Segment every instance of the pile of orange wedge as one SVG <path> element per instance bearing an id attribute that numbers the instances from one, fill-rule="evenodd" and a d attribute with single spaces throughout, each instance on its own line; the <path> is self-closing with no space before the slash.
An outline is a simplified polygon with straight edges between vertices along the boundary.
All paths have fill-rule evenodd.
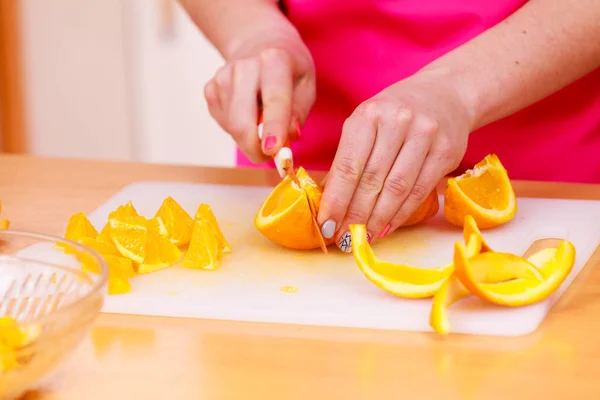
<path id="1" fill-rule="evenodd" d="M 463 227 L 463 242 L 455 243 L 452 261 L 448 265 L 435 269 L 425 269 L 387 262 L 377 258 L 367 240 L 366 226 L 359 224 L 350 225 L 353 255 L 359 268 L 370 281 L 385 291 L 397 296 L 410 299 L 423 298 L 433 298 L 429 324 L 437 333 L 446 334 L 450 332 L 448 310 L 451 305 L 466 296 L 473 295 L 493 304 L 511 307 L 523 306 L 542 301 L 556 291 L 571 272 L 575 262 L 575 248 L 569 241 L 563 240 L 557 247 L 545 248 L 526 259 L 515 254 L 494 251 L 485 241 L 480 231 L 481 227 L 491 228 L 511 220 L 516 212 L 516 202 L 514 192 L 506 171 L 496 156 L 490 154 L 472 170 L 458 177 L 449 179 L 445 193 L 444 214 L 449 223 Z"/>
<path id="2" fill-rule="evenodd" d="M 109 214 L 107 222 L 99 234 L 84 213 L 76 213 L 70 219 L 66 229 L 65 238 L 89 247 L 101 255 L 109 266 L 109 275 L 108 294 L 128 293 L 131 289 L 129 279 L 137 275 L 150 273 L 178 264 L 188 268 L 212 270 L 217 268 L 220 264 L 223 254 L 231 251 L 230 245 L 223 235 L 214 214 L 208 205 L 200 204 L 193 219 L 172 197 L 167 197 L 153 217 L 149 219 L 139 215 L 131 202 L 120 206 Z M 67 245 L 57 246 L 70 254 L 81 254 Z M 82 262 L 83 268 L 97 273 L 97 267 L 91 267 L 91 263 Z"/>
<path id="3" fill-rule="evenodd" d="M 10 224 L 9 220 L 5 219 L 0 217 L 0 230 L 5 230 L 9 228 Z M 0 214 L 2 211 L 2 204 L 0 201 Z"/>
<path id="4" fill-rule="evenodd" d="M 40 335 L 40 329 L 36 326 L 32 326 L 28 328 L 23 327 L 13 318 L 8 316 L 0 317 L 0 373 L 5 373 L 16 368 L 20 365 L 19 360 L 19 351 L 33 342 Z"/>

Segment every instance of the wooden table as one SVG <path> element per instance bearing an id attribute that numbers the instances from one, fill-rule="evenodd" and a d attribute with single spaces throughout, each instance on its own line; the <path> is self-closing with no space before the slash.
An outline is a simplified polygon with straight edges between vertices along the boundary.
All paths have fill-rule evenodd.
<path id="1" fill-rule="evenodd" d="M 92 400 L 97 399 L 340 399 L 591 399 L 600 398 L 600 287 L 599 251 L 593 258 L 535 333 L 524 338 L 495 338 L 455 335 L 442 338 L 432 334 L 379 331 L 112 315 L 100 315 L 89 337 L 61 371 L 37 391 L 26 395 L 26 399 Z M 1 155 L 0 160 L 0 198 L 4 205 L 3 216 L 11 220 L 12 228 L 61 235 L 69 216 L 77 211 L 90 212 L 123 186 L 133 181 L 145 179 L 240 184 L 273 184 L 278 180 L 272 171 L 239 170 L 47 159 Z M 516 193 L 522 196 L 600 199 L 600 186 L 514 182 Z"/>

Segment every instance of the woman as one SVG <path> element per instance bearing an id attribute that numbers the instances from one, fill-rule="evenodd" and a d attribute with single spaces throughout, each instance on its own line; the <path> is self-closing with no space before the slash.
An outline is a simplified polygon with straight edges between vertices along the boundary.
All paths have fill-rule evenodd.
<path id="1" fill-rule="evenodd" d="M 239 164 L 263 163 L 276 153 L 299 122 L 303 136 L 293 146 L 296 164 L 309 169 L 330 169 L 317 221 L 325 237 L 348 242 L 348 223 L 365 223 L 371 237 L 382 237 L 399 227 L 446 174 L 464 170 L 492 152 L 498 154 L 513 179 L 520 179 L 600 183 L 600 69 L 600 2 L 593 0 L 288 0 L 224 0 L 218 1 L 180 0 L 196 23 L 227 61 L 206 86 L 205 93 L 211 114 L 239 145 Z M 264 132 L 261 144 L 256 136 L 257 100 L 259 93 L 263 104 Z"/>

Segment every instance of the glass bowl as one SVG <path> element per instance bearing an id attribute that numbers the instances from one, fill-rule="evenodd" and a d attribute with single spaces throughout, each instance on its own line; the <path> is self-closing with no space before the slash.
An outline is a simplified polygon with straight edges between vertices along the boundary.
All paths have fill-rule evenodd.
<path id="1" fill-rule="evenodd" d="M 32 389 L 58 369 L 60 365 L 78 347 L 102 308 L 106 291 L 108 268 L 103 258 L 94 251 L 84 246 L 68 240 L 47 235 L 7 230 L 0 230 L 0 400 L 13 399 Z"/>

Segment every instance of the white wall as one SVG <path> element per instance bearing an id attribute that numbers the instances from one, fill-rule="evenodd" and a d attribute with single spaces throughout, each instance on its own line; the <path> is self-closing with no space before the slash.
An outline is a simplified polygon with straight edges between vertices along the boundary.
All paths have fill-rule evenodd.
<path id="1" fill-rule="evenodd" d="M 184 163 L 227 166 L 235 164 L 235 149 L 232 139 L 223 132 L 209 114 L 203 94 L 203 87 L 222 63 L 222 58 L 207 40 L 201 35 L 176 0 L 124 0 L 128 6 L 129 36 L 130 73 L 132 84 L 132 103 L 134 107 L 134 130 L 137 144 L 136 155 L 142 159 L 155 162 Z M 163 16 L 165 1 L 167 5 L 173 7 L 174 13 L 170 31 L 166 31 Z"/>
<path id="2" fill-rule="evenodd" d="M 234 164 L 235 152 L 233 142 L 210 117 L 203 96 L 203 86 L 222 62 L 219 55 L 193 25 L 176 0 L 22 0 L 22 9 L 28 125 L 32 153 L 47 156 L 134 160 L 154 162 L 229 166 Z M 162 18 L 165 4 L 174 10 L 171 34 L 165 34 Z"/>
<path id="3" fill-rule="evenodd" d="M 130 131 L 130 111 L 127 91 L 124 59 L 122 7 L 121 0 L 21 0 L 25 78 L 25 90 L 28 134 L 32 153 L 46 156 L 130 159 L 132 146 Z"/>

